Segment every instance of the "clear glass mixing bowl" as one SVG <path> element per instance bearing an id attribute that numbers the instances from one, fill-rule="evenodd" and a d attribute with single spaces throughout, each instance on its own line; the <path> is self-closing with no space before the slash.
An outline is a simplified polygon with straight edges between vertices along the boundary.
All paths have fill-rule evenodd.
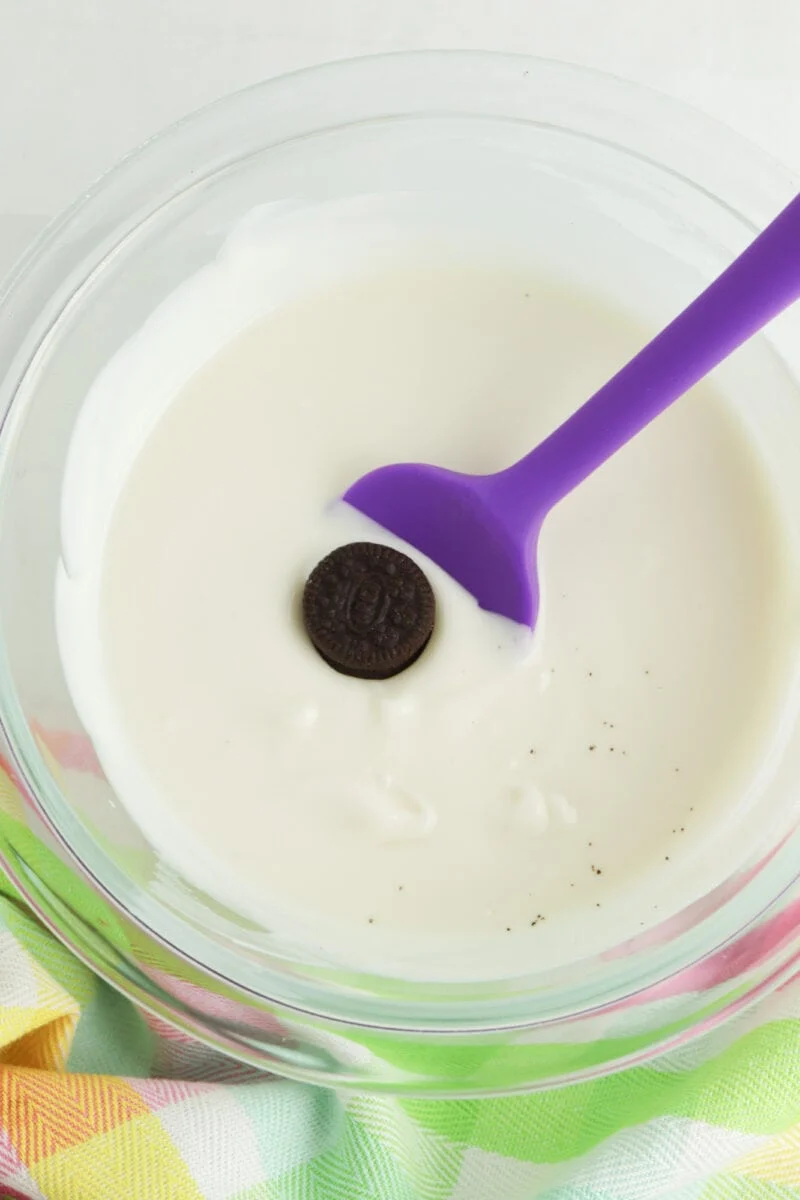
<path id="1" fill-rule="evenodd" d="M 576 215 L 600 212 L 689 272 L 698 285 L 719 271 L 793 194 L 797 184 L 761 152 L 711 121 L 659 95 L 571 66 L 506 56 L 436 52 L 365 59 L 329 65 L 265 83 L 212 106 L 167 130 L 116 167 L 46 231 L 6 282 L 0 297 L 0 713 L 8 786 L 0 787 L 0 848 L 7 871 L 46 923 L 80 956 L 132 999 L 225 1051 L 285 1075 L 337 1086 L 464 1095 L 548 1086 L 611 1071 L 656 1055 L 722 1020 L 791 975 L 800 949 L 800 835 L 797 831 L 800 740 L 794 732 L 772 783 L 784 819 L 754 840 L 752 860 L 702 901 L 636 941 L 550 974 L 534 972 L 488 983 L 422 983 L 355 974 L 309 956 L 202 895 L 157 858 L 102 777 L 65 685 L 54 631 L 53 582 L 59 547 L 59 492 L 70 433 L 88 387 L 109 358 L 172 289 L 215 256 L 230 226 L 256 204 L 285 199 L 309 201 L 369 192 L 444 191 L 457 196 L 479 191 L 529 204 L 531 220 L 541 219 L 541 196 L 562 197 Z M 745 369 L 765 383 L 758 411 L 747 416 L 783 496 L 795 543 L 800 547 L 800 490 L 794 459 L 800 431 L 800 318 L 789 315 L 751 350 Z M 659 279 L 642 280 L 643 305 L 659 290 Z"/>

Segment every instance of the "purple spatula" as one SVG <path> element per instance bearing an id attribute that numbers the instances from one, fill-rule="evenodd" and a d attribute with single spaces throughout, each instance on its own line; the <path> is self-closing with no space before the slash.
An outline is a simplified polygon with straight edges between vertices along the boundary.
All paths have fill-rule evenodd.
<path id="1" fill-rule="evenodd" d="M 428 556 L 475 596 L 481 607 L 533 628 L 538 614 L 537 542 L 542 524 L 551 508 L 658 415 L 800 295 L 800 196 L 796 197 L 715 282 L 563 424 L 520 461 L 495 475 L 473 476 L 423 464 L 398 464 L 380 468 L 360 478 L 343 496 L 348 503 Z"/>

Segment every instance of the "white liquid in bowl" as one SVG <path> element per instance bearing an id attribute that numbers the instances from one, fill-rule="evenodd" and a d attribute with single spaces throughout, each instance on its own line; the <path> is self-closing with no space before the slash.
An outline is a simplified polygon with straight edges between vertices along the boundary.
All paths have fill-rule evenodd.
<path id="1" fill-rule="evenodd" d="M 313 652 L 299 620 L 298 602 L 307 573 L 326 551 L 348 540 L 394 541 L 334 499 L 361 473 L 384 462 L 418 460 L 475 472 L 497 471 L 539 441 L 653 334 L 616 308 L 536 267 L 464 240 L 327 209 L 244 231 L 215 265 L 182 289 L 118 357 L 90 395 L 74 439 L 64 493 L 64 551 L 57 592 L 60 644 L 73 696 L 113 787 L 164 857 L 207 892 L 360 966 L 411 973 L 458 960 L 476 973 L 545 965 L 613 945 L 704 894 L 749 853 L 758 791 L 778 736 L 795 641 L 782 522 L 765 473 L 737 418 L 709 383 L 696 389 L 560 505 L 547 522 L 539 551 L 543 604 L 535 637 L 489 613 L 433 565 L 421 559 L 437 594 L 438 622 L 433 642 L 414 668 L 386 682 L 363 681 L 336 674 Z"/>

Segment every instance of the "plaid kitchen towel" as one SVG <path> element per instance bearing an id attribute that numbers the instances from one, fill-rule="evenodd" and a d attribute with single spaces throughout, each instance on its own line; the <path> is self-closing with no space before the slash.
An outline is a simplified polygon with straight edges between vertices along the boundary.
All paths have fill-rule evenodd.
<path id="1" fill-rule="evenodd" d="M 741 1197 L 774 1200 L 800 1196 L 800 982 L 787 985 L 758 1007 L 670 1056 L 607 1078 L 529 1096 L 473 1100 L 406 1100 L 348 1095 L 268 1077 L 219 1055 L 141 1013 L 70 955 L 29 913 L 11 886 L 3 882 L 0 901 L 0 1197 L 36 1200 L 514 1200 L 651 1200 L 717 1200 Z"/>

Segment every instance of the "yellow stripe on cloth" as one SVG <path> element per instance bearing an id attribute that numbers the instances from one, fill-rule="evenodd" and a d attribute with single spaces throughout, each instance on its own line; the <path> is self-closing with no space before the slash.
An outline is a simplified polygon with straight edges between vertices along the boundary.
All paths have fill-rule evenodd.
<path id="1" fill-rule="evenodd" d="M 43 1070 L 63 1070 L 66 1066 L 76 1027 L 76 1019 L 72 1016 L 64 1016 L 51 1021 L 19 1038 L 0 1050 L 0 1064 L 12 1066 L 28 1067 Z"/>
<path id="2" fill-rule="evenodd" d="M 105 1200 L 124 1196 L 126 1200 L 204 1200 L 187 1165 L 156 1114 L 126 1080 L 109 1076 L 61 1073 L 0 1066 L 0 1127 L 29 1174 L 46 1197 L 101 1197 Z"/>
<path id="3" fill-rule="evenodd" d="M 0 959 L 4 967 L 0 979 L 0 1063 L 59 1070 L 64 1068 L 80 1015 L 80 1006 L 77 1000 L 58 984 L 22 946 L 8 932 L 0 933 Z"/>
<path id="4" fill-rule="evenodd" d="M 88 1138 L 70 1148 L 42 1158 L 30 1168 L 30 1175 L 46 1197 L 104 1197 L 113 1200 L 205 1200 L 188 1167 L 156 1115 L 148 1114 L 129 1121 L 106 1133 Z"/>
<path id="5" fill-rule="evenodd" d="M 796 1125 L 773 1138 L 763 1147 L 735 1161 L 729 1169 L 731 1175 L 766 1181 L 776 1185 L 789 1186 L 800 1186 L 800 1125 Z"/>
<path id="6" fill-rule="evenodd" d="M 149 1113 L 148 1105 L 126 1080 L 110 1076 L 58 1073 L 14 1067 L 0 1069 L 0 1123 L 20 1157 L 32 1169 L 36 1162 L 64 1151 Z"/>

